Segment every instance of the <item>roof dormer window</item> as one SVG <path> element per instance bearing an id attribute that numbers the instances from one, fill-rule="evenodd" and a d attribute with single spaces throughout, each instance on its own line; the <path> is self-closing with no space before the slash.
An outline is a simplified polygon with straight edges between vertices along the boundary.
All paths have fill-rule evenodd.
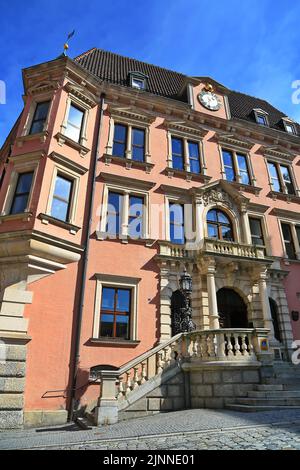
<path id="1" fill-rule="evenodd" d="M 147 76 L 139 72 L 129 72 L 129 82 L 131 87 L 140 90 L 146 90 L 147 88 Z"/>
<path id="2" fill-rule="evenodd" d="M 268 117 L 268 113 L 260 109 L 254 109 L 253 111 L 254 113 L 256 122 L 260 125 L 265 126 L 269 126 Z"/>
<path id="3" fill-rule="evenodd" d="M 296 135 L 296 129 L 294 123 L 291 119 L 287 118 L 282 118 L 283 123 L 284 125 L 285 131 L 291 134 Z"/>

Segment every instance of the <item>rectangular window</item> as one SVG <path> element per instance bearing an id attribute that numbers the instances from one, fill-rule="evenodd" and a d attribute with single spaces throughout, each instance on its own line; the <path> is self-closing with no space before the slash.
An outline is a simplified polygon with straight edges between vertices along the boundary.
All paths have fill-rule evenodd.
<path id="1" fill-rule="evenodd" d="M 249 218 L 250 229 L 251 233 L 252 243 L 254 245 L 263 246 L 265 245 L 262 228 L 261 224 L 261 220 L 256 218 Z"/>
<path id="2" fill-rule="evenodd" d="M 30 129 L 29 134 L 34 134 L 43 132 L 49 109 L 50 101 L 47 101 L 43 102 L 37 103 L 34 114 Z"/>
<path id="3" fill-rule="evenodd" d="M 172 165 L 174 169 L 183 170 L 184 170 L 184 161 L 183 144 L 183 140 L 178 138 L 172 137 Z"/>
<path id="4" fill-rule="evenodd" d="M 120 234 L 121 230 L 121 222 L 122 200 L 122 196 L 121 194 L 109 191 L 108 200 L 107 217 L 106 228 L 106 232 L 111 235 L 116 235 Z"/>
<path id="5" fill-rule="evenodd" d="M 238 167 L 239 169 L 239 173 L 241 177 L 241 180 L 242 184 L 250 185 L 250 179 L 248 166 L 247 161 L 247 157 L 244 155 L 236 153 Z"/>
<path id="6" fill-rule="evenodd" d="M 69 179 L 64 176 L 58 174 L 56 178 L 53 196 L 51 210 L 51 216 L 59 220 L 67 222 L 69 219 L 69 215 L 72 195 L 73 189 L 73 180 Z"/>
<path id="7" fill-rule="evenodd" d="M 281 223 L 282 230 L 285 248 L 286 253 L 289 259 L 296 259 L 296 255 L 295 248 L 292 236 L 291 226 L 290 225 L 285 223 Z"/>
<path id="8" fill-rule="evenodd" d="M 100 319 L 100 337 L 120 338 L 125 339 L 129 339 L 130 331 L 131 296 L 131 289 L 108 287 L 103 287 L 102 291 Z"/>
<path id="9" fill-rule="evenodd" d="M 142 129 L 132 128 L 132 160 L 143 162 L 144 161 L 145 149 L 145 131 Z"/>
<path id="10" fill-rule="evenodd" d="M 125 157 L 126 148 L 127 136 L 127 128 L 125 125 L 119 124 L 115 124 L 114 129 L 114 134 L 113 147 L 112 154 L 115 156 L 121 157 Z"/>
<path id="11" fill-rule="evenodd" d="M 272 163 L 273 162 L 268 162 L 268 167 L 270 175 L 272 187 L 273 191 L 278 192 L 282 192 L 282 188 L 279 176 L 278 171 L 276 164 Z"/>
<path id="12" fill-rule="evenodd" d="M 223 162 L 226 178 L 226 180 L 231 181 L 235 181 L 236 179 L 235 171 L 233 161 L 233 156 L 232 152 L 226 150 L 222 150 L 222 154 Z"/>
<path id="13" fill-rule="evenodd" d="M 268 122 L 266 116 L 262 114 L 256 113 L 256 120 L 258 124 L 266 126 L 268 125 Z"/>
<path id="14" fill-rule="evenodd" d="M 170 232 L 170 242 L 178 244 L 185 244 L 184 221 L 184 206 L 181 204 L 171 203 L 169 207 Z"/>
<path id="15" fill-rule="evenodd" d="M 193 173 L 200 173 L 201 169 L 200 163 L 199 144 L 196 142 L 188 141 L 189 158 L 190 164 L 190 171 Z"/>
<path id="16" fill-rule="evenodd" d="M 34 171 L 19 174 L 15 191 L 10 211 L 10 214 L 15 214 L 24 212 L 27 208 L 28 200 L 31 188 Z"/>
<path id="17" fill-rule="evenodd" d="M 288 133 L 292 134 L 296 134 L 295 128 L 293 124 L 290 124 L 285 122 L 285 128 Z"/>
<path id="18" fill-rule="evenodd" d="M 73 104 L 71 104 L 67 123 L 67 127 L 65 133 L 65 135 L 76 142 L 79 142 L 81 137 L 83 119 L 84 115 L 83 111 Z"/>
<path id="19" fill-rule="evenodd" d="M 136 239 L 143 237 L 143 209 L 144 201 L 143 197 L 133 196 L 135 195 L 129 195 L 129 213 L 128 228 L 129 236 Z"/>
<path id="20" fill-rule="evenodd" d="M 293 185 L 291 178 L 289 169 L 287 166 L 281 165 L 280 164 L 280 169 L 282 177 L 286 187 L 288 195 L 289 194 L 294 195 L 295 193 Z"/>

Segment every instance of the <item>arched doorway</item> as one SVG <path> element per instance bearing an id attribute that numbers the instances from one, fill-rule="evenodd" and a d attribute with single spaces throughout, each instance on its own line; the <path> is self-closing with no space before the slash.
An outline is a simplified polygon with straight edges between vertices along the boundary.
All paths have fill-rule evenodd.
<path id="1" fill-rule="evenodd" d="M 219 316 L 220 328 L 248 328 L 247 307 L 240 295 L 232 289 L 228 288 L 221 288 L 217 293 L 217 298 L 218 310 Z"/>
<path id="2" fill-rule="evenodd" d="M 282 342 L 281 334 L 279 324 L 279 315 L 277 303 L 271 298 L 269 298 L 270 310 L 271 312 L 272 322 L 273 320 L 274 336 L 277 341 Z"/>

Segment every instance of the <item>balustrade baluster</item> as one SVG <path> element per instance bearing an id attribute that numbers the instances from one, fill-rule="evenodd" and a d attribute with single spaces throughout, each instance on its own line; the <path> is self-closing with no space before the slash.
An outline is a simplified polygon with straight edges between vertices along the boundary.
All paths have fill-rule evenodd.
<path id="1" fill-rule="evenodd" d="M 240 356 L 241 354 L 239 340 L 239 336 L 238 334 L 234 334 L 233 336 L 234 342 L 234 350 L 235 356 Z"/>
<path id="2" fill-rule="evenodd" d="M 126 382 L 126 388 L 125 395 L 127 396 L 131 391 L 131 382 L 130 371 L 126 372 L 127 379 Z"/>
<path id="3" fill-rule="evenodd" d="M 118 390 L 117 399 L 122 399 L 124 396 L 124 389 L 123 380 L 123 376 L 121 376 L 120 378 L 119 376 Z"/>
<path id="4" fill-rule="evenodd" d="M 242 334 L 244 335 L 241 335 L 242 342 L 241 347 L 241 351 L 242 355 L 246 356 L 249 355 L 248 353 L 246 340 L 247 336 L 248 335 Z"/>
<path id="5" fill-rule="evenodd" d="M 162 356 L 163 354 L 160 350 L 157 354 L 157 372 L 158 374 L 162 372 L 163 370 L 163 363 Z"/>
<path id="6" fill-rule="evenodd" d="M 233 356 L 233 348 L 231 340 L 231 334 L 229 333 L 226 337 L 227 342 L 226 347 L 227 345 L 227 356 Z"/>
<path id="7" fill-rule="evenodd" d="M 142 362 L 141 378 L 141 379 L 140 383 L 142 384 L 146 382 L 147 378 L 146 369 L 146 362 Z"/>
<path id="8" fill-rule="evenodd" d="M 138 374 L 139 366 L 135 366 L 134 369 L 133 386 L 133 390 L 137 388 L 139 385 L 139 379 Z"/>

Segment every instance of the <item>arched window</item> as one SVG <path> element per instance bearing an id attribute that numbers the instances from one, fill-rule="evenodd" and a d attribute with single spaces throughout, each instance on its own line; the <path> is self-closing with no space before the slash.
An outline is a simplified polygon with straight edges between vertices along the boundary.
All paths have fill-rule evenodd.
<path id="1" fill-rule="evenodd" d="M 208 237 L 217 239 L 222 240 L 233 241 L 234 237 L 233 238 L 233 233 L 232 224 L 228 216 L 222 211 L 218 209 L 211 209 L 207 214 L 207 227 Z"/>

